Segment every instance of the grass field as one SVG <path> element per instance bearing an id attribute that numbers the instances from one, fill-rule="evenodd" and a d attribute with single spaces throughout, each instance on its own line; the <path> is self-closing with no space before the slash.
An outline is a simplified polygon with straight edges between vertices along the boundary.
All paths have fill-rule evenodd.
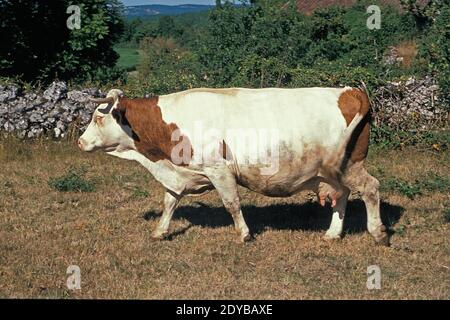
<path id="1" fill-rule="evenodd" d="M 116 65 L 119 67 L 123 68 L 128 71 L 134 71 L 139 62 L 140 56 L 138 49 L 134 48 L 128 48 L 116 47 L 114 50 L 119 54 L 119 58 Z"/>
<path id="2" fill-rule="evenodd" d="M 274 299 L 389 299 L 450 299 L 449 193 L 448 192 L 450 152 L 435 153 L 414 150 L 371 152 L 367 167 L 383 183 L 382 206 L 383 219 L 393 232 L 391 247 L 378 247 L 365 230 L 364 204 L 356 198 L 350 202 L 345 225 L 346 235 L 341 241 L 332 242 L 321 239 L 331 219 L 330 208 L 318 207 L 313 194 L 303 193 L 288 199 L 267 198 L 241 189 L 244 216 L 256 240 L 247 244 L 237 244 L 230 216 L 224 211 L 216 192 L 196 198 L 184 198 L 174 217 L 169 240 L 154 242 L 149 238 L 162 210 L 163 188 L 138 164 L 110 157 L 100 153 L 86 154 L 78 151 L 74 144 L 45 142 L 23 143 L 8 140 L 0 143 L 0 297 L 37 298 L 120 298 L 197 299 L 201 298 Z M 82 182 L 95 189 L 90 192 L 62 192 L 55 190 L 54 179 L 71 172 Z M 69 265 L 78 265 L 81 270 L 81 290 L 68 291 L 66 270 Z M 367 269 L 371 264 L 381 267 L 381 290 L 366 289 Z"/>

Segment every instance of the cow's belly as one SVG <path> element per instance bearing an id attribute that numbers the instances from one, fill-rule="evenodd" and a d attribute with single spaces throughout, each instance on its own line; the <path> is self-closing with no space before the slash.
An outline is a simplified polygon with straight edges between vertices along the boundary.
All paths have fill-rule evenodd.
<path id="1" fill-rule="evenodd" d="M 322 160 L 320 157 L 311 157 L 305 156 L 298 159 L 281 161 L 278 166 L 278 170 L 268 173 L 261 168 L 254 166 L 247 166 L 239 167 L 238 184 L 251 190 L 267 196 L 278 197 L 288 197 L 302 190 L 310 188 L 310 183 L 311 179 L 318 176 Z"/>
<path id="2" fill-rule="evenodd" d="M 280 152 L 280 156 L 275 165 L 266 163 L 263 165 L 253 165 L 240 163 L 233 161 L 228 162 L 228 168 L 234 174 L 239 185 L 266 196 L 279 197 L 288 197 L 302 190 L 314 188 L 314 184 L 313 180 L 320 174 L 320 169 L 324 159 L 329 155 L 329 151 L 322 147 L 317 146 L 301 152 L 296 152 L 289 148 L 283 148 Z M 176 172 L 176 179 L 178 193 L 186 195 L 196 195 L 205 193 L 215 188 L 209 179 L 204 166 L 191 166 L 187 168 L 174 165 L 167 161 L 163 161 L 170 171 Z M 226 170 L 224 167 L 218 166 L 216 170 Z M 208 171 L 211 171 L 211 166 Z"/>

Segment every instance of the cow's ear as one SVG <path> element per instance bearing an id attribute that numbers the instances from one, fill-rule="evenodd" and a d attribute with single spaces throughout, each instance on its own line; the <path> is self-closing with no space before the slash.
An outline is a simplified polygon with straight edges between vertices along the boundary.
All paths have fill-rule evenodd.
<path id="1" fill-rule="evenodd" d="M 111 112 L 111 114 L 116 121 L 120 124 L 122 123 L 122 120 L 125 116 L 125 112 L 118 108 L 114 108 Z"/>
<path id="2" fill-rule="evenodd" d="M 114 108 L 111 112 L 112 115 L 115 120 L 121 125 L 126 125 L 131 127 L 131 126 L 126 117 L 126 110 L 124 106 L 123 106 L 119 103 L 116 108 Z"/>

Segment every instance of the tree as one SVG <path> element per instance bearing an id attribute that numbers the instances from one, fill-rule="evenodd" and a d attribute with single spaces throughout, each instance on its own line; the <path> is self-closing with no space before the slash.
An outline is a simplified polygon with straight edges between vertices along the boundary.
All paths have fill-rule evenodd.
<path id="1" fill-rule="evenodd" d="M 5 0 L 0 2 L 0 36 L 2 40 L 0 46 L 0 73 L 4 76 L 18 76 L 27 81 L 51 81 L 56 77 L 66 80 L 70 79 L 81 80 L 94 76 L 99 68 L 113 67 L 118 57 L 112 47 L 123 31 L 123 22 L 121 14 L 122 6 L 118 0 L 80 0 L 76 2 L 80 9 L 81 28 L 70 30 L 66 24 L 69 16 L 66 12 L 72 1 L 68 0 L 53 1 L 47 0 Z"/>
<path id="2" fill-rule="evenodd" d="M 448 18 L 450 14 L 450 5 L 444 5 L 441 9 L 439 14 L 433 19 L 433 23 L 424 37 L 421 46 L 421 56 L 428 59 L 428 71 L 436 75 L 439 82 L 442 98 L 447 104 L 447 109 L 450 110 L 450 28 L 450 24 Z"/>
<path id="3" fill-rule="evenodd" d="M 170 16 L 164 16 L 159 19 L 158 24 L 157 31 L 159 36 L 166 37 L 166 38 L 173 37 L 177 37 L 184 32 L 181 30 L 176 26 L 174 19 Z"/>
<path id="4" fill-rule="evenodd" d="M 121 40 L 125 42 L 132 42 L 139 26 L 141 26 L 143 22 L 140 18 L 136 18 L 130 21 L 125 21 L 124 32 Z"/>
<path id="5" fill-rule="evenodd" d="M 400 0 L 403 7 L 414 16 L 417 25 L 419 29 L 423 30 L 431 25 L 440 14 L 441 10 L 445 5 L 446 0 L 429 0 L 425 5 L 417 0 Z"/>
<path id="6" fill-rule="evenodd" d="M 140 48 L 142 55 L 141 61 L 138 68 L 139 74 L 139 87 L 145 91 L 161 94 L 177 91 L 184 90 L 198 86 L 200 80 L 199 65 L 196 55 L 189 51 L 181 47 L 171 38 L 151 38 L 147 37 L 141 41 Z"/>

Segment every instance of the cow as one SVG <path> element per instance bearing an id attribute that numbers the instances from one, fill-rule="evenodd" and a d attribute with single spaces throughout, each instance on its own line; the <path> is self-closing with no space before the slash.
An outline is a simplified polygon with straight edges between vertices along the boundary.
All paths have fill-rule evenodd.
<path id="1" fill-rule="evenodd" d="M 311 190 L 316 193 L 321 205 L 325 205 L 325 201 L 331 201 L 333 213 L 330 227 L 325 234 L 325 239 L 341 239 L 346 207 L 351 190 L 359 193 L 366 205 L 368 230 L 378 244 L 389 245 L 389 238 L 380 216 L 379 182 L 365 170 L 364 164 L 368 151 L 369 139 L 370 105 L 368 97 L 364 91 L 358 88 L 347 87 L 343 88 L 265 88 L 261 89 L 229 88 L 222 89 L 198 88 L 149 98 L 135 99 L 126 98 L 121 90 L 111 89 L 104 98 L 90 100 L 98 104 L 90 123 L 78 141 L 79 148 L 87 152 L 102 150 L 108 154 L 124 159 L 138 161 L 165 187 L 164 209 L 157 227 L 152 233 L 152 239 L 163 240 L 168 234 L 169 223 L 176 207 L 182 197 L 200 195 L 215 189 L 221 198 L 224 206 L 232 216 L 239 241 L 244 242 L 253 239 L 242 214 L 238 192 L 239 185 L 258 193 L 273 197 L 289 197 L 303 190 Z"/>

